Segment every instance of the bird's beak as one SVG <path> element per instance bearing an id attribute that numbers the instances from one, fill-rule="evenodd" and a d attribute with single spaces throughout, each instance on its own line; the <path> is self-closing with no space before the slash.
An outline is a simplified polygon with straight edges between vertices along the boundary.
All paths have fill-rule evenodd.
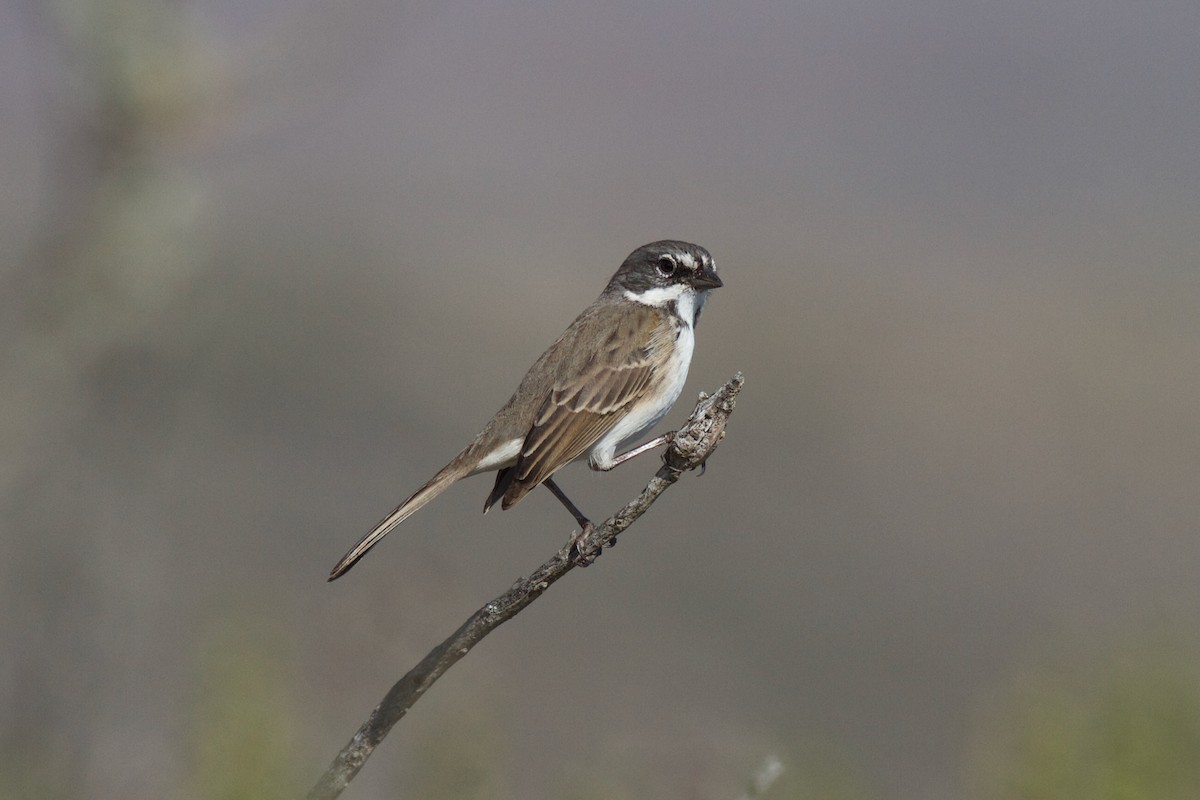
<path id="1" fill-rule="evenodd" d="M 692 279 L 692 285 L 698 290 L 707 290 L 723 287 L 723 282 L 710 265 L 697 270 Z"/>

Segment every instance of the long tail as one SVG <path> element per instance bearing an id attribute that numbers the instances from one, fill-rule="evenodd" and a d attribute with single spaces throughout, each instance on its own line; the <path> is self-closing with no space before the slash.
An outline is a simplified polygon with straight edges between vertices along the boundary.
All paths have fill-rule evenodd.
<path id="1" fill-rule="evenodd" d="M 377 543 L 393 529 L 448 488 L 453 483 L 469 473 L 461 466 L 461 459 L 456 458 L 376 525 L 374 529 L 364 537 L 344 555 L 330 573 L 328 580 L 332 581 L 344 574 Z"/>

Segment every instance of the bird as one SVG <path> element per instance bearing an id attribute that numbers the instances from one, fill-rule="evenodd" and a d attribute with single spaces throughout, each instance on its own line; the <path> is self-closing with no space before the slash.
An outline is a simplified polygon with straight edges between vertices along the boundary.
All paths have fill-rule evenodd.
<path id="1" fill-rule="evenodd" d="M 723 286 L 711 254 L 699 245 L 677 240 L 660 240 L 634 249 L 612 276 L 600 295 L 531 366 L 511 397 L 460 453 L 383 519 L 341 558 L 329 575 L 330 582 L 344 574 L 388 533 L 455 483 L 469 476 L 495 470 L 495 483 L 484 504 L 484 514 L 498 501 L 502 509 L 508 509 L 540 484 L 548 487 L 582 527 L 575 544 L 593 527 L 552 478 L 565 465 L 585 457 L 592 470 L 606 471 L 671 439 L 666 433 L 624 453 L 617 452 L 647 433 L 665 416 L 682 392 L 693 354 L 695 327 L 710 292 Z"/>

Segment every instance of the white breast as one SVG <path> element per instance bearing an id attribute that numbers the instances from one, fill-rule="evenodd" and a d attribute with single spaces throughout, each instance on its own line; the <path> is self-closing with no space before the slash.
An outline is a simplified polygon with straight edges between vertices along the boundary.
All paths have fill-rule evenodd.
<path id="1" fill-rule="evenodd" d="M 664 370 L 665 380 L 660 391 L 636 405 L 606 434 L 590 450 L 589 463 L 593 469 L 610 469 L 618 449 L 622 450 L 645 434 L 666 415 L 678 398 L 685 384 L 694 347 L 694 317 L 704 298 L 689 290 L 654 298 L 626 293 L 632 299 L 651 305 L 663 305 L 674 300 L 681 327 Z"/>

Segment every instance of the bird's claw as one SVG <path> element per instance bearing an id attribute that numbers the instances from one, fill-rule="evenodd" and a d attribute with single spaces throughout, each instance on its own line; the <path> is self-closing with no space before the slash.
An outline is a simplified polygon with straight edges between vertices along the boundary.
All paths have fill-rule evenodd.
<path id="1" fill-rule="evenodd" d="M 590 522 L 586 522 L 578 532 L 574 533 L 567 547 L 567 556 L 579 566 L 584 567 L 590 566 L 601 554 L 603 548 L 598 548 L 596 552 L 589 555 L 584 552 L 584 547 L 588 539 L 594 530 L 594 525 Z"/>

